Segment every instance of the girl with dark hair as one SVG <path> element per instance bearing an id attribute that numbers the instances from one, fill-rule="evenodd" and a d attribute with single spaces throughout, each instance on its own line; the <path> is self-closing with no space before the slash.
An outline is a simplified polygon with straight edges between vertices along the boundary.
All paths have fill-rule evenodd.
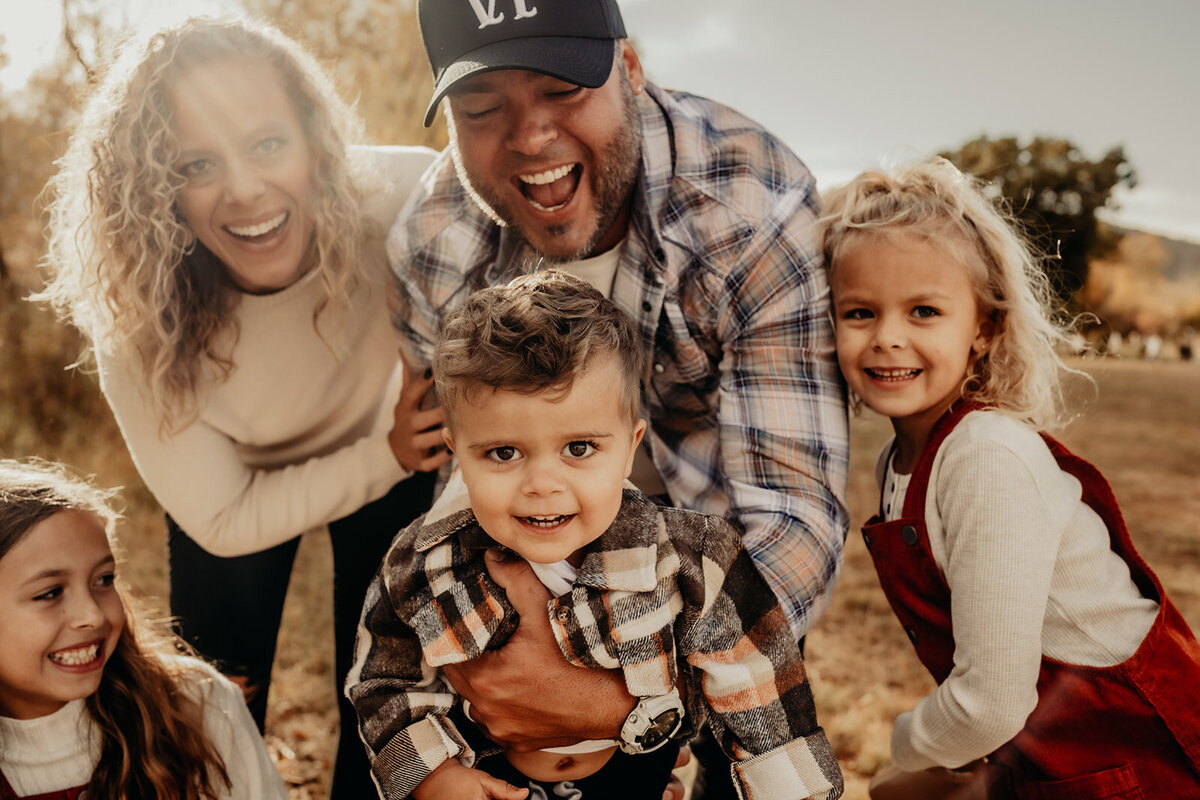
<path id="1" fill-rule="evenodd" d="M 112 538 L 117 518 L 107 494 L 50 463 L 0 460 L 0 799 L 74 800 L 84 793 L 91 798 L 180 798 L 184 800 L 286 800 L 285 790 L 236 686 L 203 662 L 182 654 L 174 638 L 130 612 L 125 590 L 118 581 Z"/>

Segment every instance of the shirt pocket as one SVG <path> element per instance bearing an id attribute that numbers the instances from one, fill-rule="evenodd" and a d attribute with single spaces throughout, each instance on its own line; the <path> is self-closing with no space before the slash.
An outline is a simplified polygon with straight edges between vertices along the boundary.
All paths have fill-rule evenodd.
<path id="1" fill-rule="evenodd" d="M 634 696 L 654 696 L 667 693 L 676 685 L 677 675 L 674 622 L 682 607 L 682 596 L 661 585 L 654 591 L 638 592 L 603 590 L 579 586 L 551 603 L 551 627 L 566 659 L 577 666 L 596 669 L 622 669 L 627 689 Z"/>
<path id="2" fill-rule="evenodd" d="M 465 576 L 437 595 L 428 590 L 419 593 L 397 611 L 398 615 L 416 634 L 420 642 L 423 656 L 431 666 L 459 663 L 477 658 L 486 650 L 501 646 L 517 627 L 517 615 L 504 597 L 502 590 L 485 573 Z"/>
<path id="3" fill-rule="evenodd" d="M 651 413 L 657 418 L 666 417 L 670 423 L 716 415 L 721 351 L 719 342 L 709 341 L 701 330 L 690 328 L 679 307 L 673 304 L 664 304 L 649 373 L 650 386 L 647 397 L 652 406 Z"/>
<path id="4" fill-rule="evenodd" d="M 1017 787 L 1016 794 L 1019 800 L 1143 800 L 1144 795 L 1133 769 L 1126 763 L 1109 769 L 1061 780 L 1022 784 Z"/>

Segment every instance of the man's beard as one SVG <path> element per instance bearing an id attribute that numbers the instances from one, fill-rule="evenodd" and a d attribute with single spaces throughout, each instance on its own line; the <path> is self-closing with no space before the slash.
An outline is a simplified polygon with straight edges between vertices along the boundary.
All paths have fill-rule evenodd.
<path id="1" fill-rule="evenodd" d="M 527 233 L 516 221 L 516 216 L 502 199 L 488 188 L 471 181 L 463 164 L 457 144 L 457 135 L 451 114 L 446 115 L 450 128 L 451 152 L 459 180 L 476 203 L 488 216 L 499 224 L 508 227 L 519 240 L 537 252 L 546 264 L 571 262 L 591 256 L 631 199 L 640 168 L 642 147 L 641 124 L 637 103 L 625 71 L 621 64 L 622 124 L 613 140 L 603 151 L 595 155 L 595 165 L 588 178 L 595 203 L 595 229 L 587 243 L 576 252 L 551 256 L 538 252 Z M 546 228 L 547 236 L 554 238 L 567 232 L 567 226 L 554 225 Z"/>

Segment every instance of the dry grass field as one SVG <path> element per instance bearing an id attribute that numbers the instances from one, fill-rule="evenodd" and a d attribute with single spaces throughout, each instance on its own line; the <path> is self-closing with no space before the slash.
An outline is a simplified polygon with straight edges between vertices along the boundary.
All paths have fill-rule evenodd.
<path id="1" fill-rule="evenodd" d="M 1193 627 L 1200 628 L 1200 370 L 1198 363 L 1098 360 L 1079 363 L 1096 378 L 1098 393 L 1080 392 L 1081 418 L 1059 435 L 1067 445 L 1095 463 L 1111 481 L 1137 543 Z M 890 433 L 886 420 L 868 414 L 852 421 L 851 529 L 845 565 L 831 608 L 808 638 L 807 653 L 820 717 L 841 760 L 847 783 L 846 798 L 865 799 L 867 781 L 888 759 L 888 738 L 893 717 L 912 706 L 932 685 L 886 605 L 858 531 L 877 501 L 871 472 L 878 449 Z M 56 321 L 24 304 L 5 305 L 0 334 L 0 354 L 8 368 L 0 370 L 0 451 L 5 455 L 35 455 L 62 460 L 96 476 L 102 486 L 122 485 L 127 517 L 121 533 L 127 555 L 124 575 L 137 591 L 162 610 L 166 591 L 164 539 L 161 512 L 139 481 L 93 378 L 61 367 L 79 352 L 77 341 L 62 340 Z M 294 800 L 318 800 L 326 796 L 334 733 L 328 540 L 313 536 L 300 549 L 282 629 L 266 737 Z"/>

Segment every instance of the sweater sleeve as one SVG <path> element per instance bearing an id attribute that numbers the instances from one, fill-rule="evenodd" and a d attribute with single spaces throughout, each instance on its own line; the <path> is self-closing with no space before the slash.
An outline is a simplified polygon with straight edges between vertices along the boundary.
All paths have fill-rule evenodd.
<path id="1" fill-rule="evenodd" d="M 218 800 L 287 800 L 287 793 L 280 775 L 271 759 L 264 742 L 246 706 L 242 692 L 238 687 L 207 664 L 196 660 L 195 669 L 190 672 L 196 679 L 195 690 L 203 703 L 204 732 L 223 761 L 230 783 L 226 791 L 218 793 Z"/>
<path id="2" fill-rule="evenodd" d="M 410 474 L 395 461 L 383 430 L 364 437 L 330 453 L 276 469 L 256 469 L 244 463 L 233 440 L 198 418 L 174 433 L 161 430 L 161 419 L 130 365 L 97 355 L 100 381 L 141 477 L 161 505 L 194 540 L 214 555 L 228 557 L 260 551 L 346 515 L 386 493 L 390 487 Z"/>
<path id="3" fill-rule="evenodd" d="M 993 751 L 1016 735 L 1037 703 L 1037 684 L 1042 654 L 1042 631 L 1056 555 L 1064 525 L 1063 504 L 1044 497 L 1039 487 L 1057 485 L 1051 474 L 1058 468 L 1037 433 L 1008 417 L 999 420 L 1003 436 L 979 435 L 984 429 L 967 418 L 942 446 L 931 482 L 925 511 L 935 555 L 941 550 L 933 540 L 944 535 L 944 573 L 951 592 L 951 613 L 955 644 L 954 665 L 948 678 L 910 712 L 898 716 L 891 739 L 893 761 L 906 771 L 937 766 L 956 768 Z"/>

